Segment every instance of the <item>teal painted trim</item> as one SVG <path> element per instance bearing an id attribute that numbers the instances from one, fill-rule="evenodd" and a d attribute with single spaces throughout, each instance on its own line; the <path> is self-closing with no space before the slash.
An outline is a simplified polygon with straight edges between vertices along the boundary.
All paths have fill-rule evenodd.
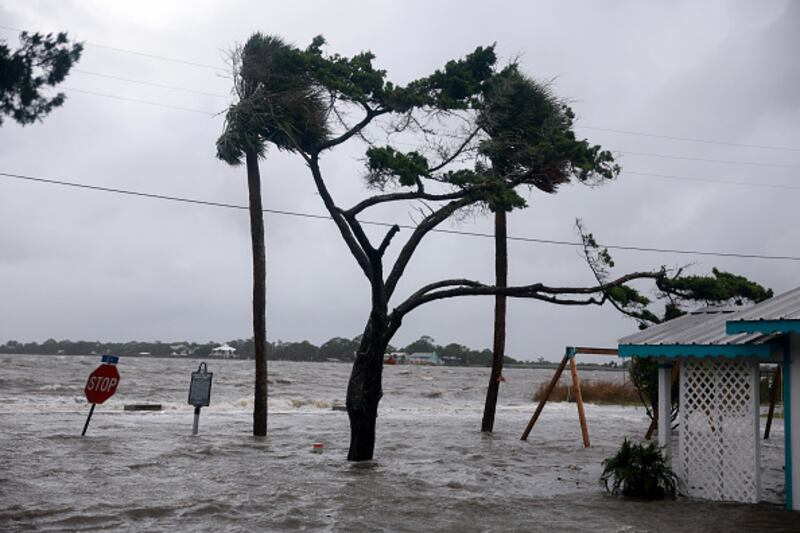
<path id="1" fill-rule="evenodd" d="M 618 345 L 618 355 L 623 358 L 630 357 L 663 357 L 667 358 L 688 357 L 746 357 L 769 358 L 771 354 L 770 345 L 720 345 L 669 344 L 665 345 Z"/>
<path id="2" fill-rule="evenodd" d="M 568 359 L 575 357 L 576 353 L 576 349 L 575 347 L 567 346 L 565 352 L 565 357 Z"/>
<path id="3" fill-rule="evenodd" d="M 731 321 L 726 322 L 726 334 L 731 335 L 742 333 L 759 333 L 763 334 L 780 333 L 787 333 L 791 332 L 800 333 L 800 320 L 793 319 L 789 320 L 753 320 Z"/>
<path id="4" fill-rule="evenodd" d="M 789 511 L 793 509 L 793 485 L 792 480 L 793 476 L 792 465 L 792 440 L 791 435 L 792 431 L 791 420 L 791 359 L 789 349 L 789 343 L 786 341 L 784 350 L 783 367 L 783 385 L 785 452 L 785 486 L 786 506 Z"/>

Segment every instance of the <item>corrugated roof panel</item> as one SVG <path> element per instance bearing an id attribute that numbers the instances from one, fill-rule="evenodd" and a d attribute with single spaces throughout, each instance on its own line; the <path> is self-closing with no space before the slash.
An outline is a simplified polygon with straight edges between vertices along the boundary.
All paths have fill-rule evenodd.
<path id="1" fill-rule="evenodd" d="M 752 308 L 745 308 L 741 311 L 735 311 L 730 308 L 705 308 L 647 329 L 619 340 L 619 344 L 653 345 L 670 344 L 747 344 L 763 340 L 765 336 L 759 333 L 748 333 L 729 335 L 725 334 L 725 326 L 728 320 L 737 319 L 744 312 Z"/>
<path id="2" fill-rule="evenodd" d="M 625 337 L 619 340 L 619 344 L 649 345 L 670 344 L 709 344 L 730 345 L 754 343 L 758 344 L 773 339 L 776 335 L 764 335 L 760 333 L 743 333 L 731 335 L 726 334 L 726 322 L 765 320 L 800 320 L 800 287 L 788 292 L 752 306 L 741 308 L 710 307 L 702 309 Z"/>
<path id="3" fill-rule="evenodd" d="M 800 287 L 794 289 L 748 308 L 742 313 L 737 315 L 732 321 L 751 320 L 793 320 L 800 319 Z"/>

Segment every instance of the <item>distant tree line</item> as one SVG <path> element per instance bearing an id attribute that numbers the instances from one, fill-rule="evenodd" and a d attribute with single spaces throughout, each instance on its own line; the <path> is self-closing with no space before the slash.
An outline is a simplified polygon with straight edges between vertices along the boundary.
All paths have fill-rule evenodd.
<path id="1" fill-rule="evenodd" d="M 74 355 L 109 354 L 120 356 L 142 356 L 165 357 L 174 356 L 209 357 L 213 349 L 221 344 L 216 342 L 199 343 L 186 341 L 168 342 L 159 341 L 147 342 L 134 341 L 121 343 L 90 341 L 55 340 L 51 338 L 41 343 L 35 342 L 26 343 L 10 340 L 0 346 L 0 354 Z M 276 341 L 267 345 L 269 360 L 307 361 L 312 362 L 337 361 L 352 362 L 361 341 L 360 335 L 353 338 L 335 337 L 318 346 L 308 341 L 292 342 Z M 433 338 L 424 334 L 417 340 L 404 347 L 388 346 L 387 352 L 415 353 L 420 352 L 436 352 L 447 365 L 470 366 L 491 366 L 493 352 L 489 349 L 474 350 L 458 343 L 451 343 L 444 346 L 436 344 Z M 255 353 L 253 338 L 232 340 L 225 343 L 236 349 L 236 358 L 252 359 Z M 507 356 L 504 362 L 512 364 L 521 362 Z"/>

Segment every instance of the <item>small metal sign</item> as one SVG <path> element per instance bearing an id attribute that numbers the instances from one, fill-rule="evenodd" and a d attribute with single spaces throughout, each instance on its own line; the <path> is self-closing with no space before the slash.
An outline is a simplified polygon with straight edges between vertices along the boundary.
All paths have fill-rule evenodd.
<path id="1" fill-rule="evenodd" d="M 207 367 L 205 362 L 201 362 L 197 371 L 192 372 L 189 392 L 188 403 L 196 407 L 210 406 L 210 395 L 213 373 L 207 372 Z"/>

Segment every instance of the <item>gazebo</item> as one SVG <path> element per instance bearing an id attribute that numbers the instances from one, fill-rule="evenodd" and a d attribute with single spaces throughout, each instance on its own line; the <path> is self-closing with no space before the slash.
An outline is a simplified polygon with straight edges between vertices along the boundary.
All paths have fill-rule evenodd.
<path id="1" fill-rule="evenodd" d="M 211 356 L 218 356 L 224 358 L 234 358 L 236 353 L 236 349 L 226 344 L 223 344 L 212 349 L 210 353 Z"/>
<path id="2" fill-rule="evenodd" d="M 659 443 L 665 450 L 688 495 L 705 499 L 747 502 L 758 502 L 760 495 L 760 437 L 759 364 L 764 363 L 782 364 L 784 379 L 785 481 L 786 507 L 793 510 L 800 510 L 800 494 L 793 494 L 793 486 L 800 486 L 800 467 L 795 472 L 791 465 L 800 463 L 800 315 L 800 287 L 745 309 L 707 308 L 691 313 L 619 340 L 619 356 L 624 357 L 654 357 L 658 363 L 658 427 Z M 672 366 L 679 362 L 679 421 L 677 455 L 671 448 L 671 408 Z"/>

